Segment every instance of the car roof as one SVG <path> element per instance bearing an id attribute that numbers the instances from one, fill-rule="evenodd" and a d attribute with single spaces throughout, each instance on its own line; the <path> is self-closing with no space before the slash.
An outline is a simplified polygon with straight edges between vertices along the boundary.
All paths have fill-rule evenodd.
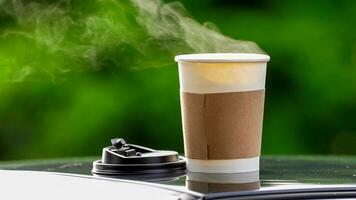
<path id="1" fill-rule="evenodd" d="M 158 190 L 164 200 L 172 197 L 176 199 L 182 195 L 186 198 L 204 198 L 206 199 L 247 197 L 270 198 L 283 195 L 287 197 L 302 197 L 304 194 L 307 197 L 317 196 L 340 195 L 355 195 L 356 190 L 356 186 L 355 182 L 356 178 L 356 160 L 352 157 L 325 157 L 321 156 L 317 157 L 309 156 L 286 157 L 280 156 L 266 156 L 261 158 L 261 169 L 258 173 L 230 175 L 225 176 L 219 175 L 209 175 L 189 173 L 160 176 L 161 175 L 142 176 L 136 175 L 132 176 L 110 177 L 99 177 L 91 175 L 92 162 L 97 159 L 96 157 L 61 159 L 40 160 L 34 161 L 20 161 L 0 163 L 0 169 L 9 170 L 17 170 L 13 172 L 5 171 L 0 172 L 0 182 L 4 182 L 3 177 L 10 174 L 14 176 L 11 181 L 26 182 L 26 180 L 40 180 L 42 176 L 55 176 L 47 180 L 47 183 L 56 183 L 57 178 L 65 176 L 66 178 L 83 180 L 76 184 L 78 193 L 83 187 L 90 191 L 91 197 L 94 197 L 93 192 L 98 195 L 102 193 L 99 189 L 91 190 L 89 186 L 79 187 L 80 184 L 86 185 L 90 182 L 106 185 L 112 185 L 116 192 L 131 194 L 133 198 L 136 194 L 145 194 L 145 199 L 154 199 L 148 191 L 152 190 L 154 192 Z M 48 184 L 49 188 L 55 188 L 55 185 Z M 18 176 L 14 173 L 27 173 Z M 37 178 L 31 177 L 30 174 L 35 174 Z M 126 188 L 131 186 L 131 190 Z M 96 186 L 100 188 L 105 186 Z M 109 191 L 105 194 L 111 194 Z M 238 182 L 230 182 L 234 180 Z"/>

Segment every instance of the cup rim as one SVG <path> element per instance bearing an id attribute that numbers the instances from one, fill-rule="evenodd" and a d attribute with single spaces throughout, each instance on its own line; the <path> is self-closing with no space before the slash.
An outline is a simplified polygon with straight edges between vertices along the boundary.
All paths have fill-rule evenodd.
<path id="1" fill-rule="evenodd" d="M 215 63 L 216 62 L 223 62 L 221 63 L 228 62 L 267 62 L 270 60 L 270 56 L 266 55 L 267 54 L 249 53 L 202 53 L 198 54 L 187 54 L 179 55 L 175 56 L 175 61 L 178 62 L 200 62 L 204 63 L 209 62 Z"/>

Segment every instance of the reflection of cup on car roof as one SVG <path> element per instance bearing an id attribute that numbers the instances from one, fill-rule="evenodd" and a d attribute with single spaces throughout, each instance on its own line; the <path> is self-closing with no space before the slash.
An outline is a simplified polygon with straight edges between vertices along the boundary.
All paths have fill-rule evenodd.
<path id="1" fill-rule="evenodd" d="M 260 188 L 259 171 L 254 172 L 240 173 L 227 173 L 229 174 L 223 173 L 206 173 L 188 172 L 186 179 L 186 187 L 190 190 L 198 192 L 207 193 L 237 191 L 256 190 Z"/>

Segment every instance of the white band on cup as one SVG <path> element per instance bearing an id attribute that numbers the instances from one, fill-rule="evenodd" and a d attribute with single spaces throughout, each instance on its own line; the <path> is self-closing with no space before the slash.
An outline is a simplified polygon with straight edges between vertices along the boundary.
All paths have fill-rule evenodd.
<path id="1" fill-rule="evenodd" d="M 180 86 L 181 91 L 200 94 L 215 93 L 221 93 L 236 92 L 260 90 L 265 88 L 266 67 L 270 57 L 264 54 L 244 53 L 208 53 L 206 54 L 195 54 L 179 55 L 175 57 L 175 61 L 177 61 L 179 66 Z"/>
<path id="2" fill-rule="evenodd" d="M 251 158 L 232 159 L 220 160 L 208 160 L 192 159 L 188 158 L 186 159 L 187 163 L 187 167 L 188 171 L 194 172 L 211 173 L 241 173 L 248 172 L 259 171 L 259 157 L 255 157 Z"/>
<path id="3" fill-rule="evenodd" d="M 209 173 L 189 172 L 187 174 L 187 180 L 195 181 L 199 182 L 216 183 L 222 183 L 227 184 L 231 183 L 236 184 L 247 183 L 251 183 L 259 181 L 259 171 L 252 171 L 254 172 L 236 173 Z"/>
<path id="4" fill-rule="evenodd" d="M 179 62 L 179 73 L 180 87 L 181 91 L 200 94 L 215 93 L 240 92 L 245 91 L 252 91 L 264 89 L 265 87 L 266 68 L 267 64 L 266 62 L 255 62 L 249 63 L 245 62 L 241 63 L 210 63 Z"/>

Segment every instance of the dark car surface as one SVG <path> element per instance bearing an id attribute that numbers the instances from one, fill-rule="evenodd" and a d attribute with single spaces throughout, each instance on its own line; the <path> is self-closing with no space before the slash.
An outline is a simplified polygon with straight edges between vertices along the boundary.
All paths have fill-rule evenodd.
<path id="1" fill-rule="evenodd" d="M 193 173 L 150 175 L 141 176 L 101 177 L 92 175 L 92 162 L 98 158 L 88 158 L 10 162 L 0 164 L 0 182 L 3 198 L 9 195 L 14 199 L 24 198 L 29 199 L 99 199 L 202 199 L 336 199 L 356 198 L 356 157 L 265 157 L 261 158 L 261 168 L 260 172 L 240 174 L 205 174 Z"/>

